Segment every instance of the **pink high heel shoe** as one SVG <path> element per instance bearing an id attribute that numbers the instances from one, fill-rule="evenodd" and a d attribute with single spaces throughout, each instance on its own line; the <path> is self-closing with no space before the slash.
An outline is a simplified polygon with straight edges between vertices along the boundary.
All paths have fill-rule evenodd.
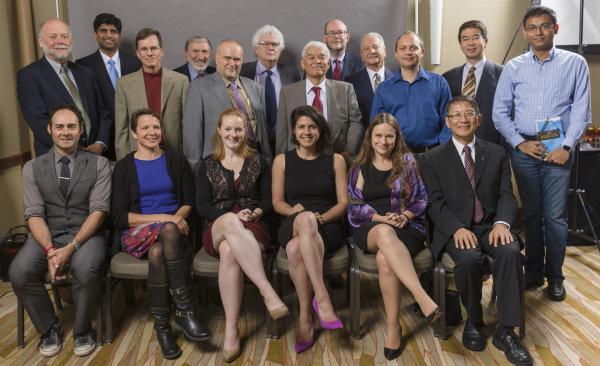
<path id="1" fill-rule="evenodd" d="M 326 321 L 321 319 L 316 298 L 313 298 L 312 302 L 312 306 L 323 329 L 333 330 L 337 329 L 341 329 L 343 328 L 343 324 L 339 318 L 335 318 L 337 319 L 333 321 Z"/>

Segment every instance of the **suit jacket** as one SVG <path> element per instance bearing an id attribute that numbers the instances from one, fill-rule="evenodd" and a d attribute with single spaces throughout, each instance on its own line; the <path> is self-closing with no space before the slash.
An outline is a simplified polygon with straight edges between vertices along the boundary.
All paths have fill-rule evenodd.
<path id="1" fill-rule="evenodd" d="M 498 81 L 504 66 L 486 60 L 479 84 L 477 88 L 475 99 L 478 105 L 483 118 L 481 124 L 476 133 L 476 136 L 496 144 L 505 145 L 505 141 L 495 127 L 492 118 L 492 111 L 495 92 Z M 462 95 L 462 81 L 464 64 L 445 72 L 443 76 L 448 82 L 453 97 Z"/>
<path id="2" fill-rule="evenodd" d="M 186 76 L 187 76 L 189 82 L 190 81 L 191 83 L 191 76 L 189 72 L 188 64 L 187 62 L 173 70 Z M 216 69 L 212 66 L 208 66 L 205 71 L 206 75 L 210 74 L 215 73 Z"/>
<path id="3" fill-rule="evenodd" d="M 370 123 L 371 107 L 374 95 L 374 91 L 373 91 L 370 78 L 366 68 L 364 68 L 358 72 L 347 77 L 345 80 L 353 85 L 356 95 L 362 117 L 362 123 L 365 129 L 367 128 Z M 384 73 L 384 80 L 392 76 L 392 72 L 385 66 Z"/>
<path id="4" fill-rule="evenodd" d="M 120 78 L 117 84 L 115 99 L 115 147 L 117 160 L 121 159 L 131 152 L 136 150 L 137 145 L 129 127 L 129 118 L 134 111 L 141 108 L 148 108 L 148 105 L 143 74 L 142 69 Z M 188 80 L 181 74 L 163 67 L 161 85 L 161 113 L 164 144 L 169 148 L 181 151 L 182 147 L 182 113 L 189 84 Z"/>
<path id="5" fill-rule="evenodd" d="M 289 67 L 278 63 L 277 66 L 281 79 L 282 87 L 301 80 L 299 72 L 297 68 Z M 241 76 L 254 80 L 256 76 L 256 69 L 257 61 L 253 61 L 242 64 L 240 75 Z"/>
<path id="6" fill-rule="evenodd" d="M 459 228 L 471 229 L 475 197 L 460 157 L 454 143 L 450 141 L 435 148 L 424 154 L 420 162 L 422 175 L 428 189 L 429 199 L 427 212 L 434 225 L 433 239 L 430 247 L 436 258 L 442 252 L 446 244 Z M 498 221 L 503 221 L 512 226 L 516 215 L 516 202 L 513 194 L 509 161 L 507 153 L 503 147 L 486 141 L 482 139 L 476 139 L 475 146 L 475 192 L 484 209 L 484 217 L 481 224 L 491 226 Z"/>
<path id="7" fill-rule="evenodd" d="M 351 84 L 346 82 L 327 79 L 325 84 L 327 100 L 328 123 L 331 129 L 332 146 L 335 153 L 348 152 L 352 155 L 356 154 L 360 145 L 363 133 L 360 111 L 354 90 Z M 300 106 L 307 105 L 306 90 L 306 80 L 302 80 L 282 88 L 280 95 L 276 131 L 276 153 L 284 153 L 295 148 L 294 144 L 290 142 L 291 132 L 291 111 Z"/>
<path id="8" fill-rule="evenodd" d="M 352 53 L 346 52 L 344 58 L 342 73 L 342 80 L 344 80 L 349 76 L 365 68 L 360 57 Z M 327 70 L 326 78 L 333 79 L 333 72 L 334 66 L 331 62 L 328 72 Z"/>
<path id="9" fill-rule="evenodd" d="M 203 78 L 192 81 L 188 93 L 184 111 L 183 126 L 185 131 L 183 143 L 185 156 L 193 163 L 197 162 L 213 153 L 212 139 L 217 127 L 219 115 L 224 110 L 233 107 L 224 81 L 220 73 L 213 73 Z M 259 84 L 245 77 L 238 77 L 252 105 L 257 125 L 257 138 L 260 145 L 260 152 L 265 159 L 270 160 L 272 156 L 271 149 L 269 145 L 268 133 L 264 105 L 264 90 Z"/>
<path id="10" fill-rule="evenodd" d="M 33 132 L 35 154 L 39 156 L 49 151 L 53 144 L 51 137 L 47 131 L 48 120 L 52 109 L 57 106 L 67 104 L 75 105 L 74 101 L 66 88 L 44 55 L 38 60 L 18 71 L 17 76 L 17 97 L 26 122 Z M 105 108 L 100 91 L 93 73 L 85 67 L 72 62 L 68 62 L 68 67 L 73 75 L 78 89 L 83 107 L 89 116 L 91 125 L 88 134 L 80 139 L 80 145 L 85 146 L 100 141 L 109 147 L 110 129 L 111 122 L 109 110 Z"/>

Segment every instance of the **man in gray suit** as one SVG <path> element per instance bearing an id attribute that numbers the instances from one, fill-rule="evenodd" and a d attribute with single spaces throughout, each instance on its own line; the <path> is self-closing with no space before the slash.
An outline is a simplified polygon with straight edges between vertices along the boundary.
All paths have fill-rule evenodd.
<path id="1" fill-rule="evenodd" d="M 243 60 L 243 48 L 237 40 L 228 39 L 220 42 L 218 46 L 215 59 L 217 72 L 195 80 L 191 83 L 188 93 L 183 115 L 183 137 L 184 153 L 191 163 L 195 163 L 212 153 L 212 145 L 211 140 L 216 130 L 220 113 L 224 110 L 232 107 L 240 110 L 246 117 L 246 136 L 250 146 L 256 149 L 269 161 L 273 155 L 270 148 L 264 106 L 264 90 L 259 84 L 250 79 L 239 76 L 240 71 Z"/>
<path id="2" fill-rule="evenodd" d="M 330 56 L 328 48 L 323 42 L 311 41 L 304 46 L 302 53 L 301 66 L 306 75 L 306 80 L 302 80 L 284 87 L 281 92 L 278 111 L 276 135 L 276 153 L 283 153 L 296 147 L 289 141 L 292 133 L 290 117 L 291 113 L 296 107 L 304 105 L 311 105 L 321 112 L 328 122 L 331 131 L 333 151 L 348 157 L 355 155 L 359 149 L 363 133 L 363 127 L 361 123 L 361 115 L 353 85 L 346 82 L 326 79 Z"/>
<path id="3" fill-rule="evenodd" d="M 70 277 L 74 299 L 75 315 L 73 327 L 75 356 L 83 357 L 93 352 L 96 346 L 90 321 L 97 306 L 103 278 L 106 249 L 105 239 L 100 228 L 109 209 L 111 189 L 111 174 L 108 159 L 78 148 L 78 142 L 83 131 L 83 118 L 76 106 L 62 105 L 51 112 L 47 130 L 54 144 L 50 151 L 25 164 L 23 174 L 24 217 L 31 231 L 31 236 L 12 262 L 9 272 L 11 282 L 16 295 L 24 306 L 35 328 L 42 335 L 38 349 L 43 357 L 52 357 L 59 352 L 62 344 L 60 324 L 43 281 L 47 274 L 51 282 Z"/>
<path id="4" fill-rule="evenodd" d="M 270 142 L 272 151 L 274 149 L 275 141 L 275 133 L 277 118 L 277 109 L 281 88 L 284 86 L 300 80 L 300 76 L 296 67 L 291 67 L 278 63 L 281 53 L 285 47 L 283 35 L 277 28 L 271 25 L 264 25 L 256 31 L 252 39 L 252 44 L 256 53 L 257 61 L 244 63 L 241 69 L 240 75 L 254 80 L 264 88 L 265 92 L 265 108 Z"/>

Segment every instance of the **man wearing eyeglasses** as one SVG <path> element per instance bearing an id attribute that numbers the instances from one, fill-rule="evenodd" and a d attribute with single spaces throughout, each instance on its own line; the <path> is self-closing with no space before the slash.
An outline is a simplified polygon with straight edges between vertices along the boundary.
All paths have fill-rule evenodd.
<path id="1" fill-rule="evenodd" d="M 444 73 L 443 77 L 447 80 L 453 97 L 461 95 L 467 95 L 475 98 L 480 108 L 482 116 L 482 122 L 476 133 L 479 138 L 498 144 L 504 144 L 504 140 L 493 124 L 492 113 L 493 101 L 497 83 L 502 71 L 502 66 L 486 59 L 485 50 L 488 41 L 487 36 L 487 29 L 484 23 L 478 20 L 471 20 L 462 24 L 459 28 L 458 39 L 461 50 L 467 59 L 465 63 Z"/>
<path id="2" fill-rule="evenodd" d="M 38 157 L 48 152 L 54 144 L 47 130 L 47 122 L 51 112 L 54 107 L 67 104 L 76 106 L 82 114 L 84 123 L 83 130 L 79 143 L 86 150 L 98 155 L 102 155 L 109 144 L 111 125 L 111 120 L 109 111 L 105 106 L 94 75 L 89 69 L 78 64 L 68 61 L 72 47 L 72 34 L 69 25 L 60 19 L 49 19 L 41 25 L 38 35 L 38 41 L 44 55 L 38 60 L 26 66 L 17 73 L 17 95 L 20 107 L 26 122 L 33 132 L 35 153 Z"/>
<path id="3" fill-rule="evenodd" d="M 556 48 L 552 42 L 559 28 L 554 10 L 543 6 L 535 6 L 528 9 L 524 15 L 522 32 L 530 47 L 530 51 L 509 61 L 500 78 L 494 99 L 493 118 L 496 127 L 511 146 L 511 163 L 522 200 L 527 258 L 525 282 L 526 288 L 535 288 L 543 286 L 545 277 L 548 281 L 547 294 L 552 301 L 563 301 L 566 295 L 562 266 L 564 261 L 568 231 L 567 209 L 566 205 L 573 151 L 591 120 L 591 104 L 589 71 L 585 59 L 577 54 Z M 552 134 L 559 136 L 553 141 L 555 147 L 550 148 L 540 139 Z"/>
<path id="4" fill-rule="evenodd" d="M 137 33 L 135 40 L 137 55 L 142 64 L 142 69 L 120 78 L 117 84 L 115 95 L 115 148 L 117 161 L 136 150 L 136 141 L 129 126 L 129 119 L 132 112 L 141 108 L 148 108 L 162 117 L 163 140 L 160 144 L 172 149 L 182 151 L 182 122 L 183 108 L 189 84 L 188 78 L 177 72 L 162 67 L 162 59 L 164 52 L 162 38 L 159 31 L 151 28 L 144 28 Z"/>
<path id="5" fill-rule="evenodd" d="M 427 213 L 433 222 L 434 231 L 431 249 L 436 258 L 446 251 L 455 263 L 454 273 L 457 289 L 468 316 L 462 334 L 462 343 L 468 349 L 476 352 L 483 351 L 487 344 L 484 328 L 481 300 L 482 292 L 482 279 L 488 267 L 487 254 L 495 260 L 491 269 L 497 296 L 497 309 L 498 325 L 493 337 L 493 345 L 503 352 L 510 362 L 517 365 L 532 365 L 532 358 L 515 333 L 514 328 L 523 324 L 523 307 L 520 284 L 522 280 L 524 259 L 521 253 L 518 237 L 509 230 L 515 221 L 517 205 L 513 195 L 508 154 L 502 147 L 474 136 L 481 121 L 481 115 L 475 100 L 467 95 L 453 98 L 447 107 L 445 121 L 452 134 L 450 141 L 427 152 L 420 161 L 422 174 L 427 187 L 429 198 Z"/>
<path id="6" fill-rule="evenodd" d="M 327 79 L 325 76 L 329 66 L 330 55 L 327 47 L 323 42 L 315 41 L 309 41 L 302 50 L 301 66 L 306 75 L 306 79 L 286 86 L 282 89 L 279 103 L 276 134 L 276 153 L 284 153 L 295 148 L 294 144 L 289 140 L 292 133 L 290 117 L 293 110 L 297 107 L 305 105 L 311 105 L 325 117 L 331 129 L 332 147 L 334 152 L 342 154 L 346 158 L 356 155 L 363 135 L 363 127 L 360 120 L 361 116 L 353 86 L 346 82 Z"/>
<path id="7" fill-rule="evenodd" d="M 283 34 L 275 27 L 271 25 L 264 25 L 256 31 L 252 39 L 252 44 L 258 61 L 243 63 L 239 75 L 254 80 L 262 86 L 265 92 L 265 103 L 266 119 L 268 127 L 269 139 L 272 151 L 275 147 L 275 133 L 277 118 L 277 109 L 281 88 L 286 85 L 296 82 L 300 80 L 300 76 L 297 68 L 278 63 L 281 53 L 285 47 Z"/>
<path id="8" fill-rule="evenodd" d="M 330 52 L 330 64 L 331 66 L 326 75 L 326 78 L 340 81 L 357 72 L 364 68 L 359 57 L 351 53 L 347 52 L 347 45 L 350 38 L 350 34 L 347 29 L 347 27 L 340 19 L 334 19 L 326 22 L 324 29 L 324 40 Z"/>

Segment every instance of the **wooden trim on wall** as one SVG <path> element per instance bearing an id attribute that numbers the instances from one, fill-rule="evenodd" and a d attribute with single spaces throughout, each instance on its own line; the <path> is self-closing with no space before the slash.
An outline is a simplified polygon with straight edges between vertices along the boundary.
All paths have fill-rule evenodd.
<path id="1" fill-rule="evenodd" d="M 31 154 L 30 150 L 25 152 L 6 157 L 0 159 L 0 172 L 7 170 L 16 166 L 22 165 L 31 159 Z"/>

